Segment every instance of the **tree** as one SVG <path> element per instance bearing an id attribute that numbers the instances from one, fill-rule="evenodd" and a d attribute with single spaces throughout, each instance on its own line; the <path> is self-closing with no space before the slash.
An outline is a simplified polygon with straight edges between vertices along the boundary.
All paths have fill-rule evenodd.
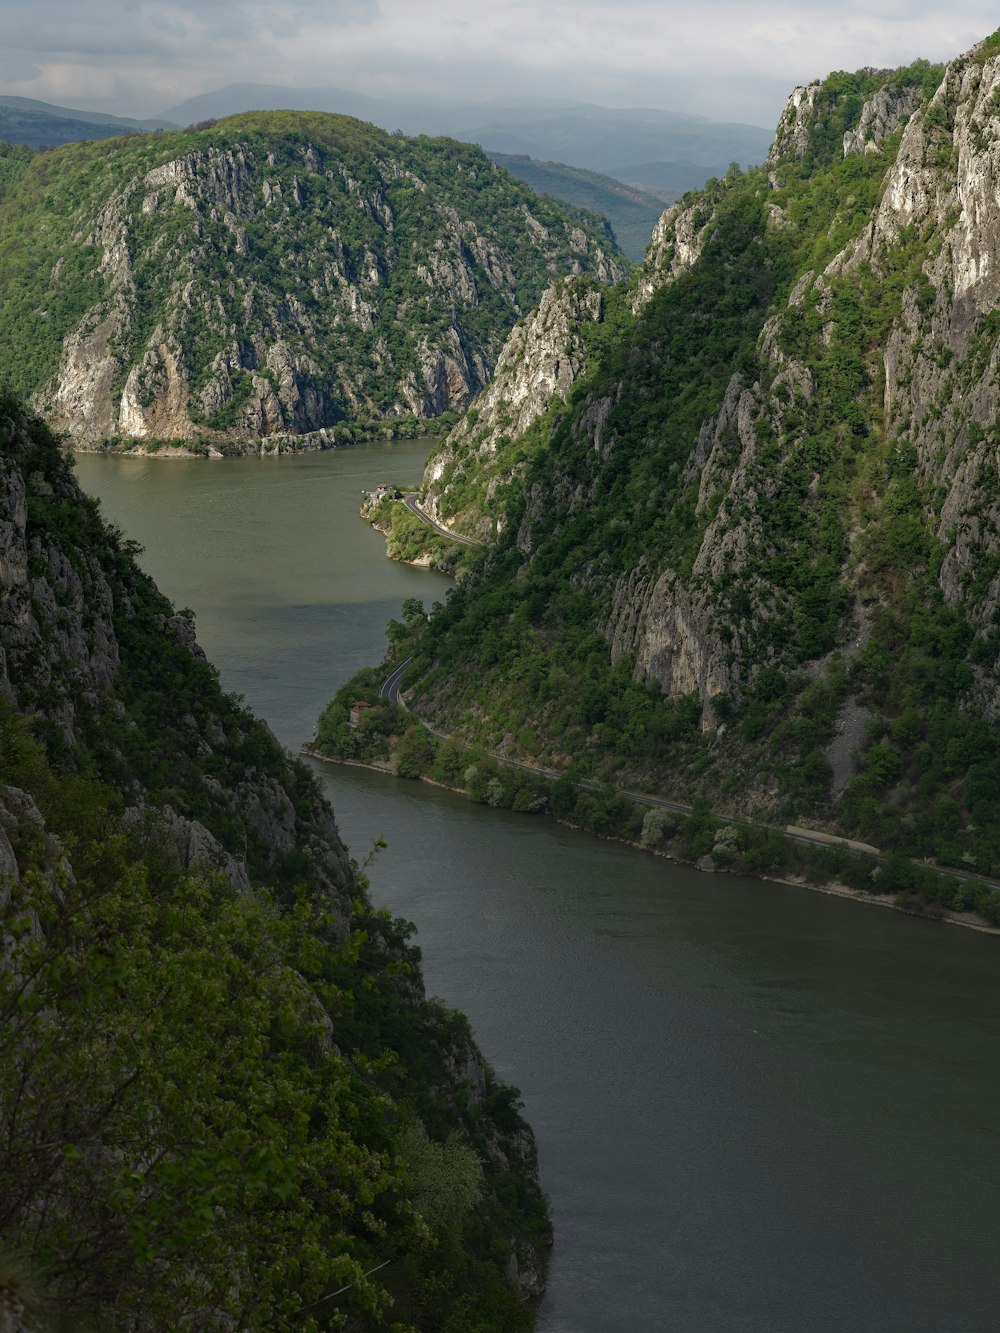
<path id="1" fill-rule="evenodd" d="M 392 754 L 393 769 L 398 776 L 418 780 L 431 766 L 434 759 L 434 746 L 431 736 L 422 724 L 409 727 L 395 744 Z"/>

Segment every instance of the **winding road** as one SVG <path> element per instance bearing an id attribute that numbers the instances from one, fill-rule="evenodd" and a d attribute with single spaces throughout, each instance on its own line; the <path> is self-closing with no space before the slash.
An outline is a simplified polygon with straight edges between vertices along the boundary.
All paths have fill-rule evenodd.
<path id="1" fill-rule="evenodd" d="M 430 527 L 437 533 L 442 536 L 463 545 L 475 548 L 482 548 L 483 542 L 459 535 L 440 524 L 419 507 L 416 502 L 418 497 L 417 493 L 407 493 L 402 496 L 402 502 L 411 513 Z"/>

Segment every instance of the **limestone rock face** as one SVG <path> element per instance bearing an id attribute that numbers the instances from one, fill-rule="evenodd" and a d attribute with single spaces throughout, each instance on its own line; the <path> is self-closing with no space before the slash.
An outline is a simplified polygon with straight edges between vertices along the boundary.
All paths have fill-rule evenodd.
<path id="1" fill-rule="evenodd" d="M 943 553 L 939 579 L 945 596 L 983 630 L 990 628 L 1000 592 L 1000 576 L 981 578 L 1000 554 L 1000 498 L 992 479 L 996 474 L 996 423 L 1000 407 L 997 377 L 1000 360 L 994 317 L 1000 293 L 1000 57 L 978 60 L 974 52 L 951 65 L 927 110 L 909 122 L 878 211 L 854 250 L 843 258 L 845 270 L 867 263 L 879 273 L 889 273 L 905 229 L 912 228 L 926 244 L 920 277 L 904 294 L 901 312 L 883 351 L 886 434 L 904 436 L 915 447 L 921 477 L 943 496 L 936 527 Z M 997 687 L 983 685 L 980 702 L 992 716 L 1000 710 Z"/>
<path id="2" fill-rule="evenodd" d="M 846 131 L 843 140 L 843 152 L 845 157 L 853 153 L 871 153 L 876 151 L 888 137 L 905 124 L 923 102 L 920 87 L 910 86 L 899 90 L 886 87 L 879 89 L 874 98 L 865 103 L 856 129 Z"/>
<path id="3" fill-rule="evenodd" d="M 633 313 L 638 314 L 659 288 L 670 283 L 696 263 L 710 234 L 714 214 L 702 198 L 693 204 L 676 203 L 665 211 L 654 228 L 648 250 L 637 281 L 632 303 Z"/>
<path id="4" fill-rule="evenodd" d="M 251 885 L 246 866 L 229 853 L 204 825 L 198 821 L 184 818 L 171 808 L 148 809 L 141 807 L 128 807 L 124 824 L 135 836 L 140 845 L 154 846 L 179 868 L 193 873 L 222 874 L 237 893 L 250 893 Z"/>
<path id="5" fill-rule="evenodd" d="M 720 412 L 703 426 L 685 472 L 685 484 L 698 486 L 697 514 L 709 515 L 690 574 L 655 569 L 644 560 L 614 586 L 606 630 L 615 657 L 634 652 L 638 670 L 674 696 L 696 690 L 704 706 L 703 724 L 714 727 L 713 695 L 739 693 L 738 680 L 747 678 L 748 622 L 757 641 L 788 607 L 785 590 L 747 572 L 767 548 L 760 522 L 800 425 L 790 428 L 816 394 L 810 369 L 782 349 L 787 313 L 810 303 L 827 309 L 833 284 L 851 283 L 866 268 L 887 282 L 900 263 L 901 245 L 924 257 L 917 280 L 908 282 L 883 350 L 884 435 L 913 443 L 921 477 L 942 496 L 935 529 L 943 551 L 939 579 L 946 599 L 987 630 L 1000 596 L 1000 573 L 982 574 L 1000 567 L 1000 489 L 997 485 L 996 423 L 1000 408 L 1000 348 L 994 316 L 1000 293 L 1000 58 L 977 59 L 975 52 L 949 66 L 935 95 L 922 110 L 919 89 L 886 85 L 864 105 L 857 127 L 844 134 L 844 153 L 870 153 L 902 126 L 902 141 L 871 220 L 823 273 L 804 272 L 784 309 L 767 322 L 758 343 L 759 380 L 751 384 L 734 377 Z M 780 175 L 781 160 L 806 154 L 816 121 L 818 85 L 794 91 L 781 120 L 769 166 Z M 989 716 L 1000 716 L 1000 693 L 990 672 L 978 671 L 978 701 Z M 734 616 L 726 590 L 738 584 L 745 599 L 743 618 Z"/>
<path id="6" fill-rule="evenodd" d="M 809 148 L 811 131 L 815 124 L 817 112 L 817 99 L 822 85 L 817 81 L 809 85 L 796 87 L 790 94 L 780 117 L 767 163 L 770 168 L 785 157 L 799 158 L 804 157 Z"/>
<path id="7" fill-rule="evenodd" d="M 523 462 L 510 463 L 507 456 L 511 442 L 520 437 L 557 402 L 565 400 L 572 386 L 586 370 L 588 361 L 585 326 L 602 322 L 605 305 L 600 291 L 591 284 L 561 281 L 547 289 L 535 313 L 512 330 L 500 355 L 492 383 L 479 395 L 470 411 L 429 458 L 421 487 L 421 505 L 443 525 L 453 524 L 458 532 L 489 541 L 499 530 L 489 502 L 499 486 L 509 485 L 523 467 Z M 476 498 L 457 503 L 454 496 L 463 488 L 463 479 L 474 474 L 478 489 Z"/>
<path id="8" fill-rule="evenodd" d="M 341 430 L 347 422 L 463 410 L 488 382 L 508 332 L 555 277 L 586 274 L 607 283 L 623 278 L 629 267 L 597 220 L 536 196 L 474 149 L 455 144 L 439 152 L 432 141 L 403 139 L 338 117 L 309 117 L 298 135 L 262 116 L 239 118 L 199 135 L 160 136 L 139 153 L 136 139 L 124 140 L 104 172 L 113 183 L 79 203 L 61 258 L 50 278 L 52 293 L 78 307 L 73 274 L 85 269 L 101 295 L 63 332 L 61 361 L 55 375 L 30 384 L 34 405 L 82 448 L 120 439 L 240 441 Z"/>

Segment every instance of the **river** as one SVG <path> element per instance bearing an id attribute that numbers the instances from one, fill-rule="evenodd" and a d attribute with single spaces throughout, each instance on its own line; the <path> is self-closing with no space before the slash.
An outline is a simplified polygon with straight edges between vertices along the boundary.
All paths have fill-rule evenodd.
<path id="1" fill-rule="evenodd" d="M 1000 1098 L 1000 940 L 781 885 L 695 872 L 531 817 L 483 809 L 441 790 L 353 769 L 317 764 L 352 852 L 359 860 L 380 834 L 390 843 L 372 867 L 372 895 L 418 925 L 428 990 L 469 1015 L 483 1050 L 502 1076 L 520 1087 L 536 1135 L 557 1236 L 539 1333 L 982 1333 L 997 1326 L 1000 1303 L 1000 1169 L 996 1153 Z M 293 748 L 308 735 L 323 704 L 358 667 L 382 657 L 385 624 L 406 597 L 444 598 L 447 579 L 387 562 L 382 540 L 356 517 L 362 487 L 418 480 L 427 444 L 408 442 L 276 460 L 186 461 L 79 456 L 77 474 L 111 519 L 147 548 L 141 561 L 175 603 L 195 609 L 199 638 L 223 675 Z"/>

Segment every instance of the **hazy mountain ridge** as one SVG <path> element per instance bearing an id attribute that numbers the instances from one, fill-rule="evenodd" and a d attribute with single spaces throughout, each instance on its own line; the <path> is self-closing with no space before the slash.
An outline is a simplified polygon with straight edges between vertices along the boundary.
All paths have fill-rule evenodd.
<path id="1" fill-rule="evenodd" d="M 996 155 L 1000 150 L 1000 40 L 993 38 L 949 66 L 840 74 L 792 94 L 765 169 L 729 176 L 667 210 L 627 299 L 635 313 L 614 341 L 588 360 L 562 406 L 557 395 L 526 436 L 503 442 L 522 479 L 502 493 L 504 513 L 492 515 L 480 480 L 501 465 L 493 445 L 481 461 L 462 440 L 491 439 L 508 406 L 464 422 L 430 461 L 423 500 L 446 522 L 475 526 L 481 513 L 501 532 L 495 551 L 430 626 L 419 656 L 417 706 L 492 745 L 690 798 L 776 820 L 806 818 L 857 833 L 878 845 L 998 872 L 995 799 L 1000 641 L 996 627 L 1000 525 L 993 466 L 996 401 Z M 531 363 L 521 366 L 521 387 L 536 382 Z M 456 490 L 454 466 L 469 470 Z"/>
<path id="2" fill-rule="evenodd" d="M 608 217 L 620 248 L 635 262 L 641 261 L 648 245 L 651 231 L 661 212 L 664 197 L 656 196 L 607 176 L 567 166 L 563 163 L 539 161 L 526 156 L 517 156 L 488 151 L 489 158 L 525 182 L 534 190 Z M 665 196 L 668 202 L 674 196 Z"/>
<path id="3" fill-rule="evenodd" d="M 104 139 L 130 133 L 144 133 L 157 129 L 177 127 L 166 122 L 134 120 L 99 112 L 89 112 L 54 105 L 33 99 L 13 96 L 0 96 L 0 141 L 24 144 L 36 149 L 47 148 L 88 139 Z"/>
<path id="4" fill-rule="evenodd" d="M 771 134 L 758 126 L 714 122 L 705 117 L 654 108 L 614 108 L 557 99 L 498 99 L 482 103 L 423 98 L 377 98 L 345 89 L 293 89 L 262 85 L 236 85 L 191 99 L 162 113 L 169 119 L 187 123 L 253 109 L 288 107 L 346 113 L 373 122 L 388 130 L 448 136 L 479 144 L 487 150 L 568 164 L 642 186 L 645 182 L 628 173 L 635 162 L 662 169 L 663 187 L 675 195 L 700 186 L 709 177 L 722 174 L 734 159 L 744 167 L 764 160 Z"/>

